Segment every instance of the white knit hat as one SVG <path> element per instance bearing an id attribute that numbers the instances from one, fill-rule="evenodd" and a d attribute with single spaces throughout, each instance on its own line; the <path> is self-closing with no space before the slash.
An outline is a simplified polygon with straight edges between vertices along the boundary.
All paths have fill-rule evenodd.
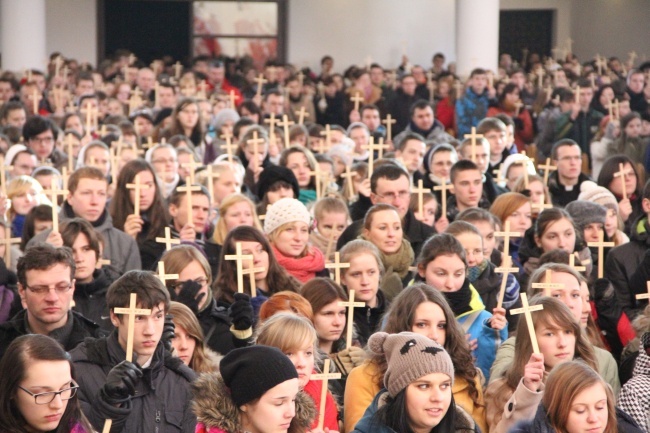
<path id="1" fill-rule="evenodd" d="M 279 227 L 287 223 L 299 221 L 310 225 L 310 214 L 306 207 L 299 200 L 292 198 L 282 198 L 267 208 L 267 212 L 264 221 L 264 233 L 269 234 Z"/>
<path id="2" fill-rule="evenodd" d="M 584 181 L 580 186 L 580 190 L 581 192 L 578 197 L 578 200 L 581 200 L 594 202 L 611 209 L 618 213 L 618 203 L 614 195 L 607 189 L 598 185 L 594 182 L 590 181 Z"/>

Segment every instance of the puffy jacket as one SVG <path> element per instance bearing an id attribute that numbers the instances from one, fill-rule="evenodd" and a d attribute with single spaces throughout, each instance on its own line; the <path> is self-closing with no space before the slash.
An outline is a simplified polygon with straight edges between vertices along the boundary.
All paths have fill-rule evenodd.
<path id="1" fill-rule="evenodd" d="M 456 101 L 455 106 L 457 132 L 457 136 L 461 138 L 466 134 L 470 134 L 471 128 L 477 126 L 480 121 L 486 117 L 490 100 L 486 89 L 480 96 L 476 94 L 470 86 L 466 91 L 464 96 Z"/>

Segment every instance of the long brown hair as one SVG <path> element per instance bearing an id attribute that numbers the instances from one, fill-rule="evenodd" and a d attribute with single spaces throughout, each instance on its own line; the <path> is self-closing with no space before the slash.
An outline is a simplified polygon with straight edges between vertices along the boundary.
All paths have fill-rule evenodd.
<path id="1" fill-rule="evenodd" d="M 468 392 L 474 404 L 478 406 L 484 406 L 479 400 L 478 381 L 478 373 L 463 331 L 444 297 L 439 291 L 424 283 L 417 283 L 404 289 L 398 296 L 394 298 L 389 309 L 385 314 L 383 331 L 392 334 L 403 332 L 411 332 L 415 319 L 415 312 L 420 303 L 431 302 L 439 306 L 443 311 L 446 321 L 446 335 L 444 347 L 451 357 L 455 370 L 455 376 L 465 379 L 468 385 Z M 382 380 L 387 367 L 385 357 L 372 359 L 378 365 Z"/>
<path id="2" fill-rule="evenodd" d="M 311 304 L 313 315 L 315 315 L 319 312 L 326 306 L 336 301 L 348 302 L 348 296 L 341 286 L 329 278 L 317 277 L 305 283 L 300 290 L 300 294 Z M 346 335 L 348 325 L 347 320 L 341 335 Z"/>
<path id="3" fill-rule="evenodd" d="M 195 342 L 195 347 L 189 367 L 198 374 L 210 372 L 218 370 L 218 365 L 211 357 L 210 351 L 205 345 L 205 341 L 203 332 L 197 318 L 191 310 L 185 305 L 181 303 L 172 301 L 170 304 L 169 314 L 173 315 L 173 321 L 176 327 L 182 328 Z"/>

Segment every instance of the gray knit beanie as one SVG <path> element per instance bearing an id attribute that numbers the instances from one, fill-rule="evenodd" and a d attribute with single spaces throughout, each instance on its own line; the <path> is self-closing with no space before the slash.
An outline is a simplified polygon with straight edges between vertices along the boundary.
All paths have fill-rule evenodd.
<path id="1" fill-rule="evenodd" d="M 614 195 L 610 191 L 603 187 L 599 186 L 594 182 L 590 181 L 584 181 L 580 186 L 581 193 L 578 197 L 578 200 L 582 200 L 597 203 L 609 209 L 611 209 L 618 213 L 618 203 Z"/>
<path id="2" fill-rule="evenodd" d="M 383 332 L 377 332 L 371 336 L 368 342 L 368 347 L 374 354 L 385 354 L 388 366 L 384 376 L 384 384 L 390 395 L 394 397 L 411 383 L 431 373 L 443 373 L 450 377 L 452 385 L 454 380 L 454 367 L 450 357 L 443 347 L 434 341 L 421 335 L 409 332 L 404 332 L 397 334 L 390 334 Z"/>
<path id="3" fill-rule="evenodd" d="M 305 205 L 296 199 L 292 198 L 282 198 L 267 208 L 267 212 L 264 221 L 264 233 L 269 234 L 284 224 L 297 221 L 306 223 L 309 227 L 311 220 L 310 215 Z"/>
<path id="4" fill-rule="evenodd" d="M 589 224 L 594 223 L 600 223 L 604 225 L 606 220 L 607 210 L 605 207 L 597 203 L 582 200 L 578 200 L 569 203 L 565 208 L 581 231 Z"/>

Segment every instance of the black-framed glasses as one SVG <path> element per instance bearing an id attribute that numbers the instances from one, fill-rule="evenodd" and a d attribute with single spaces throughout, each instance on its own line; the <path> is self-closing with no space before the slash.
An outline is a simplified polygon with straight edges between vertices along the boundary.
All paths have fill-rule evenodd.
<path id="1" fill-rule="evenodd" d="M 25 392 L 34 397 L 35 404 L 39 405 L 43 405 L 51 403 L 55 399 L 57 395 L 60 396 L 61 400 L 64 401 L 74 398 L 76 394 L 79 387 L 75 381 L 71 381 L 73 386 L 59 391 L 54 391 L 39 393 L 33 393 L 19 385 L 17 387 Z"/>
<path id="2" fill-rule="evenodd" d="M 205 287 L 208 283 L 208 279 L 205 277 L 200 277 L 198 278 L 191 281 L 198 283 L 201 287 Z M 171 287 L 176 290 L 181 290 L 184 283 L 185 284 L 188 280 L 184 281 L 178 281 Z"/>
<path id="3" fill-rule="evenodd" d="M 72 287 L 72 283 L 61 283 L 54 286 L 31 286 L 25 285 L 26 288 L 36 295 L 42 296 L 47 294 L 53 289 L 59 295 L 67 293 Z"/>

